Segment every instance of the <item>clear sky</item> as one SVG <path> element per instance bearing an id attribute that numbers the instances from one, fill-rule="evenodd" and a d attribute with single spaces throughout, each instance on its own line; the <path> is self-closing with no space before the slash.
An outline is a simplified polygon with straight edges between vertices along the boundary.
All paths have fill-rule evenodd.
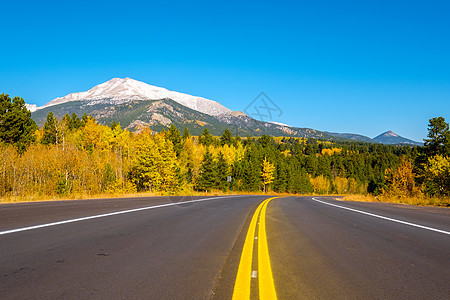
<path id="1" fill-rule="evenodd" d="M 0 4 L 2 13 L 0 35 L 3 44 L 0 48 L 0 93 L 23 97 L 27 103 L 42 105 L 55 98 L 73 92 L 85 91 L 114 77 L 130 77 L 150 84 L 215 100 L 233 110 L 243 110 L 263 90 L 284 113 L 273 121 L 325 131 L 358 133 L 373 137 L 387 130 L 392 130 L 405 137 L 420 141 L 426 136 L 428 119 L 441 115 L 450 121 L 450 1 L 181 1 L 4 1 Z"/>

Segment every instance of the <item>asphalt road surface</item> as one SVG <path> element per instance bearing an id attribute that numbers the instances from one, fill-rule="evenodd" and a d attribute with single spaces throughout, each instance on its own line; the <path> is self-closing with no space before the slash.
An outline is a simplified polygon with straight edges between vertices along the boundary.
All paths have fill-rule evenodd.
<path id="1" fill-rule="evenodd" d="M 341 202 L 334 197 L 291 197 L 271 199 L 268 203 L 265 196 L 228 196 L 224 197 L 165 197 L 68 201 L 0 205 L 0 299 L 227 299 L 236 298 L 237 273 L 246 262 L 252 277 L 249 282 L 250 298 L 264 297 L 260 284 L 267 268 L 262 263 L 269 262 L 276 295 L 279 299 L 450 299 L 450 209 L 377 203 Z M 267 255 L 260 254 L 265 244 L 269 247 Z M 259 224 L 265 224 L 263 233 Z"/>

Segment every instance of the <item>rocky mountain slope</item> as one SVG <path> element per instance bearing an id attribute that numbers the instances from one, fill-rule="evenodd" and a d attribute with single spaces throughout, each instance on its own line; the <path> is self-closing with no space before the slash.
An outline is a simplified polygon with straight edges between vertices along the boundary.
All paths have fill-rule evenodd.
<path id="1" fill-rule="evenodd" d="M 61 118 L 67 113 L 69 114 L 76 113 L 79 117 L 85 113 L 92 116 L 102 124 L 111 124 L 113 121 L 120 122 L 122 127 L 132 131 L 136 129 L 140 126 L 148 126 L 154 130 L 159 131 L 168 128 L 172 123 L 182 130 L 187 127 L 191 134 L 198 135 L 206 128 L 214 135 L 221 135 L 226 128 L 230 129 L 234 135 L 238 134 L 242 136 L 252 135 L 253 136 L 259 136 L 265 134 L 276 136 L 285 136 L 326 139 L 334 139 L 331 135 L 311 129 L 290 127 L 282 125 L 259 121 L 247 116 L 241 112 L 231 112 L 214 116 L 191 109 L 176 102 L 170 99 L 162 99 L 158 100 L 131 100 L 124 103 L 114 104 L 85 101 L 70 101 L 55 105 L 42 108 L 32 113 L 32 118 L 36 121 L 39 126 L 43 126 L 47 115 L 51 110 L 57 118 Z"/>
<path id="2" fill-rule="evenodd" d="M 388 144 L 404 144 L 409 145 L 422 146 L 423 144 L 400 136 L 395 133 L 392 131 L 388 131 L 386 132 L 381 134 L 374 138 L 373 140 L 379 143 Z"/>
<path id="3" fill-rule="evenodd" d="M 102 104 L 110 104 L 115 105 L 137 100 L 148 100 L 171 99 L 176 102 L 187 107 L 204 113 L 210 115 L 217 115 L 232 112 L 227 108 L 215 101 L 168 90 L 164 88 L 154 86 L 129 78 L 114 78 L 104 83 L 96 86 L 85 92 L 72 93 L 63 97 L 59 97 L 40 107 L 32 108 L 37 110 L 64 103 L 76 101 L 89 101 L 91 105 Z"/>
<path id="4" fill-rule="evenodd" d="M 168 128 L 172 123 L 182 130 L 187 127 L 192 135 L 199 135 L 206 127 L 214 135 L 221 135 L 226 128 L 230 129 L 233 134 L 257 136 L 264 134 L 279 136 L 311 138 L 330 140 L 350 140 L 362 142 L 377 143 L 420 145 L 422 144 L 401 137 L 392 132 L 387 132 L 373 139 L 365 136 L 356 134 L 323 132 L 312 129 L 292 127 L 285 124 L 274 122 L 265 122 L 254 119 L 241 112 L 234 112 L 215 101 L 168 90 L 128 78 L 114 78 L 87 91 L 70 94 L 66 96 L 57 98 L 40 107 L 32 104 L 26 104 L 32 112 L 32 117 L 40 127 L 44 124 L 47 115 L 51 110 L 57 118 L 62 118 L 66 113 L 81 116 L 85 113 L 92 116 L 103 124 L 109 124 L 114 121 L 121 123 L 122 127 L 134 131 L 140 126 L 148 126 L 154 130 L 158 131 Z"/>

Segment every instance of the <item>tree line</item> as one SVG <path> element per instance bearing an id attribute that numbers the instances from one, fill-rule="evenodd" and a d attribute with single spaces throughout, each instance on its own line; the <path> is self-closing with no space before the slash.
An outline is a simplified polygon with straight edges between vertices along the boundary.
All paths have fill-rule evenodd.
<path id="1" fill-rule="evenodd" d="M 227 129 L 220 137 L 211 135 L 206 127 L 199 137 L 191 136 L 187 128 L 182 132 L 172 124 L 166 131 L 155 132 L 146 127 L 134 132 L 122 129 L 119 123 L 114 122 L 108 126 L 99 124 L 90 116 L 67 115 L 59 121 L 50 111 L 44 124 L 40 129 L 32 119 L 23 99 L 2 94 L 0 98 L 0 197 L 38 195 L 43 196 L 92 195 L 102 193 L 130 193 L 148 191 L 163 194 L 188 193 L 195 191 L 215 191 L 270 192 L 304 194 L 361 194 L 384 195 L 392 197 L 410 197 L 418 195 L 437 196 L 450 196 L 450 136 L 448 123 L 441 117 L 431 119 L 428 126 L 428 134 L 423 147 L 398 146 L 364 143 L 267 136 L 242 138 L 234 135 Z"/>

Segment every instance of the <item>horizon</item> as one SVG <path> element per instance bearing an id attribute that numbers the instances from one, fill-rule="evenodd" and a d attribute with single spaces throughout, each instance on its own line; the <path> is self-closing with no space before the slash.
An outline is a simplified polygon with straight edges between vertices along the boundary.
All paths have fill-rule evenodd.
<path id="1" fill-rule="evenodd" d="M 332 132 L 360 134 L 372 138 L 390 130 L 403 137 L 420 142 L 426 137 L 429 118 L 441 116 L 450 121 L 450 98 L 450 41 L 446 39 L 450 26 L 446 14 L 450 7 L 449 3 L 443 1 L 431 4 L 401 1 L 394 4 L 384 1 L 375 4 L 344 2 L 303 3 L 257 2 L 216 4 L 197 2 L 146 3 L 129 2 L 127 6 L 118 6 L 116 2 L 78 2 L 77 6 L 64 3 L 55 6 L 50 3 L 5 3 L 5 39 L 10 43 L 0 51 L 0 71 L 1 93 L 22 97 L 29 104 L 43 105 L 56 98 L 83 91 L 117 77 L 128 77 L 151 85 L 216 101 L 234 111 L 242 111 L 263 91 L 279 108 L 282 114 L 269 120 L 294 126 Z"/>

